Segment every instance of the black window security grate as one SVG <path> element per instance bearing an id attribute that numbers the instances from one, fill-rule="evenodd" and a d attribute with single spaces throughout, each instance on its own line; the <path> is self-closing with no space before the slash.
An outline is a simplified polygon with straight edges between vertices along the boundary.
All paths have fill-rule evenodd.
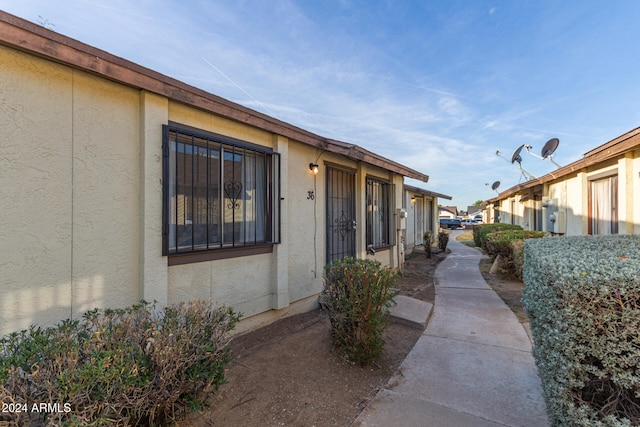
<path id="1" fill-rule="evenodd" d="M 163 230 L 163 254 L 168 255 L 279 243 L 279 155 L 267 149 L 217 135 L 199 132 L 174 126 L 165 126 L 163 142 L 164 161 L 163 184 L 164 225 Z"/>

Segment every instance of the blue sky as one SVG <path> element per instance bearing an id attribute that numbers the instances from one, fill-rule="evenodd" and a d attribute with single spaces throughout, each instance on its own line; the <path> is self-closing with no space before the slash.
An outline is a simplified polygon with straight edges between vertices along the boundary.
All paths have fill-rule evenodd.
<path id="1" fill-rule="evenodd" d="M 485 184 L 500 180 L 502 191 L 524 180 L 517 167 L 495 155 L 497 149 L 507 157 L 519 146 L 527 143 L 537 155 L 546 141 L 555 136 L 561 140 L 553 159 L 561 165 L 580 159 L 584 153 L 640 125 L 640 2 L 629 0 L 497 0 L 384 0 L 238 0 L 234 1 L 98 0 L 0 0 L 0 9 L 238 103 L 329 138 L 354 143 L 431 176 L 429 183 L 407 180 L 409 184 L 453 196 L 453 200 L 441 202 L 464 208 L 477 200 L 496 196 Z M 531 175 L 542 176 L 556 167 L 524 152 L 522 165 Z"/>

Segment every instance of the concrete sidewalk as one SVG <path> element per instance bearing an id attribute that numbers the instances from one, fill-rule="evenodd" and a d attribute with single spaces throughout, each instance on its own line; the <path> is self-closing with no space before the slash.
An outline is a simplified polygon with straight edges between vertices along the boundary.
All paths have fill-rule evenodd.
<path id="1" fill-rule="evenodd" d="M 399 373 L 395 375 L 353 423 L 353 427 L 388 426 L 435 426 L 439 427 L 486 426 L 548 426 L 540 383 L 531 352 L 531 345 L 526 332 L 513 313 L 485 282 L 478 268 L 481 253 L 455 241 L 455 231 L 448 242 L 451 252 L 438 267 L 435 274 L 436 297 L 432 316 L 424 332 L 401 366 Z"/>

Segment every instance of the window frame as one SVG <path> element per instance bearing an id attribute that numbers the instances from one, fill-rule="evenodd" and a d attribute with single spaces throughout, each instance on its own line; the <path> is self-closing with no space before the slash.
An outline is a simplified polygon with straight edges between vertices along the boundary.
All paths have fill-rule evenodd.
<path id="1" fill-rule="evenodd" d="M 594 211 L 594 203 L 596 203 L 594 195 L 594 184 L 603 181 L 610 181 L 611 211 L 610 226 L 612 235 L 619 234 L 619 195 L 618 191 L 619 185 L 619 179 L 617 170 L 594 175 L 588 178 L 588 234 L 593 236 L 596 230 L 595 224 L 598 220 Z M 603 235 L 601 232 L 596 235 Z"/>
<path id="2" fill-rule="evenodd" d="M 395 234 L 393 231 L 393 213 L 392 206 L 394 199 L 394 185 L 391 183 L 382 179 L 366 176 L 366 189 L 365 193 L 366 203 L 366 223 L 365 227 L 366 231 L 366 247 L 378 250 L 391 248 L 395 243 Z M 376 218 L 374 217 L 372 199 L 375 195 L 370 193 L 373 186 L 380 186 L 380 191 L 382 191 L 382 199 L 386 204 L 386 224 L 381 230 L 385 241 L 374 242 L 374 227 Z"/>
<path id="3" fill-rule="evenodd" d="M 163 169 L 162 192 L 162 256 L 169 256 L 169 265 L 181 264 L 272 252 L 273 245 L 280 243 L 281 210 L 280 201 L 280 154 L 267 147 L 261 146 L 226 136 L 170 122 L 162 128 Z M 171 140 L 179 143 L 181 136 L 191 139 L 190 149 L 191 169 L 187 175 L 191 181 L 191 185 L 186 187 L 191 189 L 190 199 L 196 199 L 194 181 L 199 179 L 197 170 L 192 169 L 198 159 L 192 154 L 197 150 L 206 152 L 206 191 L 205 195 L 206 215 L 204 222 L 207 231 L 204 244 L 196 242 L 192 231 L 191 249 L 178 250 L 180 236 L 178 229 L 179 220 L 172 224 L 172 198 L 178 199 L 178 175 L 172 176 L 171 162 L 173 153 L 178 163 L 178 150 L 171 150 Z M 224 164 L 228 161 L 236 161 L 236 156 L 242 160 L 242 181 L 245 185 L 248 178 L 246 170 L 249 158 L 253 158 L 254 166 L 252 178 L 254 182 L 254 199 L 258 192 L 262 192 L 261 220 L 263 236 L 258 240 L 258 232 L 254 230 L 254 239 L 247 239 L 247 227 L 249 227 L 245 212 L 238 221 L 235 216 L 236 207 L 228 208 L 233 210 L 230 223 L 225 217 L 226 213 L 224 205 L 229 201 L 224 189 Z M 209 232 L 212 223 L 220 231 L 231 224 L 233 238 L 230 242 L 225 239 L 223 231 L 218 233 L 218 241 L 211 242 Z M 235 232 L 236 227 L 242 229 L 244 240 L 236 241 Z M 210 173 L 216 166 L 211 162 L 211 158 L 216 158 L 217 165 L 217 179 Z M 262 159 L 259 166 L 264 169 L 258 176 L 258 158 Z M 254 216 L 259 213 L 256 202 L 253 213 Z M 174 234 L 174 244 L 171 248 L 171 230 Z M 187 213 L 182 215 L 186 225 Z M 254 221 L 253 227 L 257 229 L 258 223 Z M 217 205 L 217 213 L 211 205 Z M 245 193 L 250 189 L 245 188 L 241 190 Z M 176 183 L 172 189 L 172 178 Z M 242 205 L 242 210 L 246 210 L 246 205 Z M 231 159 L 226 153 L 231 153 Z M 192 218 L 191 225 L 195 225 Z"/>

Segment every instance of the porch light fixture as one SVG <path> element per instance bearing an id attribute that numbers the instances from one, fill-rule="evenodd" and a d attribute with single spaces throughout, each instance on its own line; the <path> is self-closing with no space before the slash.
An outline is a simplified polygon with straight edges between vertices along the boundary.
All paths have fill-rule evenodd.
<path id="1" fill-rule="evenodd" d="M 312 163 L 310 163 L 309 166 L 310 171 L 314 174 L 312 175 L 317 175 L 319 171 L 319 167 L 318 164 Z"/>
<path id="2" fill-rule="evenodd" d="M 416 197 L 414 196 L 412 197 L 411 198 L 411 203 L 415 203 L 416 201 Z"/>

